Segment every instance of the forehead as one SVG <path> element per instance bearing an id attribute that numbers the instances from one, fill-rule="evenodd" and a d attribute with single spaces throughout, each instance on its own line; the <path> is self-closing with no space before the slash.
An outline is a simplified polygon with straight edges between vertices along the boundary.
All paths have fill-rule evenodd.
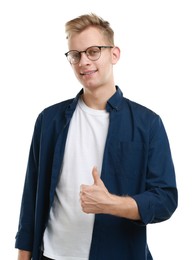
<path id="1" fill-rule="evenodd" d="M 93 27 L 90 27 L 86 29 L 79 33 L 73 33 L 69 39 L 68 40 L 68 44 L 69 50 L 83 50 L 87 48 L 88 47 L 96 45 L 104 45 L 106 42 L 106 40 L 102 32 L 102 31 L 97 28 Z"/>

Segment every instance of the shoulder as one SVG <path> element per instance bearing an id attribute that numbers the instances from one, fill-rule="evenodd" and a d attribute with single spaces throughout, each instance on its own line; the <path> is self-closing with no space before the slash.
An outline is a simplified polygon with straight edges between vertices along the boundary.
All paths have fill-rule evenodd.
<path id="1" fill-rule="evenodd" d="M 71 104 L 73 104 L 75 99 L 73 98 L 60 102 L 56 103 L 45 108 L 39 113 L 36 119 L 35 126 L 37 128 L 41 127 L 42 125 L 45 127 L 51 126 L 54 122 L 56 123 L 60 122 L 63 123 L 66 117 L 66 111 L 70 109 Z"/>
<path id="2" fill-rule="evenodd" d="M 53 116 L 59 114 L 57 115 L 64 113 L 73 102 L 74 100 L 74 98 L 66 100 L 65 100 L 54 104 L 44 108 L 39 114 L 39 116 L 44 116 L 42 117 L 50 116 L 48 117 Z"/>
<path id="3" fill-rule="evenodd" d="M 65 100 L 54 104 L 47 107 L 43 109 L 44 110 L 40 113 L 52 113 L 61 111 L 65 111 L 68 107 L 73 102 L 74 98 L 66 100 Z"/>
<path id="4" fill-rule="evenodd" d="M 152 135 L 155 133 L 159 132 L 160 134 L 161 135 L 165 133 L 165 129 L 163 121 L 160 116 L 160 115 L 151 109 L 143 105 L 131 100 L 124 98 L 124 103 L 127 108 L 128 108 L 130 119 L 131 117 L 131 121 L 134 127 L 140 131 L 147 133 L 151 133 Z"/>
<path id="5" fill-rule="evenodd" d="M 155 118 L 159 118 L 159 115 L 154 111 L 152 109 L 141 104 L 126 98 L 124 98 L 124 104 L 130 109 L 131 113 L 138 117 L 145 118 L 145 119 L 149 118 L 150 119 Z"/>

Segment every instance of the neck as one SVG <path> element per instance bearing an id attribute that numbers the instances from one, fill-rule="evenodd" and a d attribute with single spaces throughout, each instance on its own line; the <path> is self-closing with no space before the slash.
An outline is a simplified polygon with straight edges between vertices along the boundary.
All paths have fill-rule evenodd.
<path id="1" fill-rule="evenodd" d="M 99 110 L 104 110 L 106 106 L 106 104 L 109 99 L 116 91 L 116 87 L 114 86 L 107 89 L 99 89 L 89 90 L 84 88 L 84 92 L 82 96 L 83 100 L 88 107 Z"/>

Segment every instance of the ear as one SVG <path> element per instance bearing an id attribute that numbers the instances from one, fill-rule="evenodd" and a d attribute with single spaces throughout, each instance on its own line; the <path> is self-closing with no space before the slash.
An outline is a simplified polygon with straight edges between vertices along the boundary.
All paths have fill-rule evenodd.
<path id="1" fill-rule="evenodd" d="M 111 54 L 112 52 L 112 64 L 115 65 L 118 61 L 120 58 L 120 51 L 119 47 L 115 46 L 116 47 L 113 47 Z"/>

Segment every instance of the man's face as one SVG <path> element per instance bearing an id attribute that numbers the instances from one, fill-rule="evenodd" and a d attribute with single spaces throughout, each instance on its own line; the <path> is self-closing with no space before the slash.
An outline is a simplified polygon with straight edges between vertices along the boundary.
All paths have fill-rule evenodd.
<path id="1" fill-rule="evenodd" d="M 104 87 L 113 84 L 113 64 L 117 63 L 114 53 L 114 48 L 109 48 L 103 49 L 102 47 L 101 51 L 101 55 L 99 59 L 95 61 L 90 60 L 85 53 L 81 53 L 81 57 L 80 61 L 76 64 L 72 64 L 72 67 L 77 78 L 84 87 L 85 88 L 94 89 L 92 88 Z M 72 35 L 72 37 L 68 40 L 68 44 L 69 50 L 83 51 L 92 46 L 109 46 L 110 44 L 106 42 L 106 40 L 101 32 L 97 29 L 93 27 L 89 27 L 89 28 L 80 33 Z"/>

